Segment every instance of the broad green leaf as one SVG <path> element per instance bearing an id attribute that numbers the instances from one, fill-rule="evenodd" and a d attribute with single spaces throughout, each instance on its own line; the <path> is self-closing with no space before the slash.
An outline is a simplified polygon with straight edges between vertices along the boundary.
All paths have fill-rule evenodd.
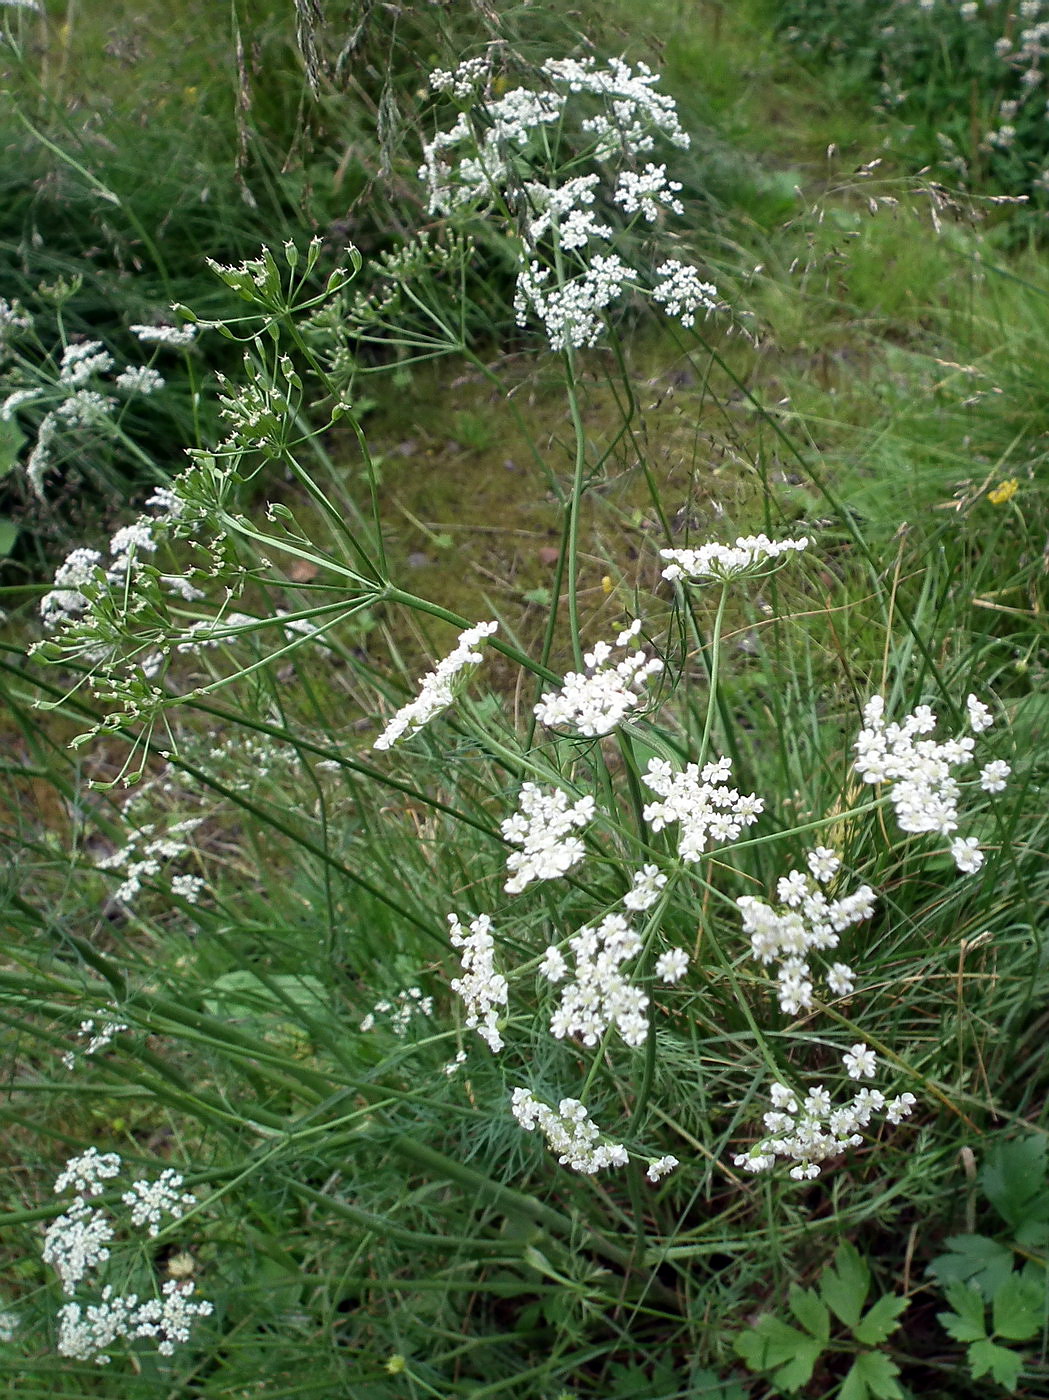
<path id="1" fill-rule="evenodd" d="M 880 1299 L 871 1307 L 853 1330 L 856 1340 L 868 1346 L 877 1346 L 887 1338 L 900 1325 L 899 1318 L 909 1305 L 909 1299 L 895 1295 L 886 1295 Z"/>
<path id="2" fill-rule="evenodd" d="M 830 1330 L 830 1316 L 828 1310 L 814 1290 L 801 1288 L 792 1284 L 789 1295 L 789 1304 L 791 1312 L 800 1324 L 818 1340 L 825 1344 L 829 1340 Z"/>
<path id="3" fill-rule="evenodd" d="M 938 1313 L 937 1319 L 952 1338 L 958 1341 L 968 1342 L 986 1338 L 987 1334 L 985 1322 L 985 1304 L 979 1293 L 964 1283 L 954 1283 L 945 1290 L 948 1301 L 954 1309 L 954 1313 Z"/>
<path id="4" fill-rule="evenodd" d="M 949 1252 L 938 1256 L 930 1264 L 929 1271 L 943 1288 L 953 1282 L 969 1283 L 978 1287 L 986 1301 L 990 1301 L 1012 1273 L 1014 1259 L 1012 1251 L 1005 1245 L 981 1235 L 968 1234 L 949 1237 L 946 1242 Z"/>
<path id="5" fill-rule="evenodd" d="M 824 1300 L 843 1324 L 851 1329 L 858 1323 L 870 1287 L 870 1271 L 851 1243 L 843 1242 L 835 1253 L 834 1266 L 825 1268 L 819 1283 L 819 1290 Z"/>
<path id="6" fill-rule="evenodd" d="M 12 418 L 7 420 L 0 419 L 0 477 L 7 475 L 17 463 L 20 449 L 26 440 L 25 436 L 16 420 Z"/>
<path id="7" fill-rule="evenodd" d="M 992 1310 L 994 1333 L 1009 1340 L 1022 1341 L 1028 1340 L 1038 1334 L 1042 1328 L 1045 1291 L 1043 1287 L 1015 1272 L 994 1297 Z"/>
<path id="8" fill-rule="evenodd" d="M 18 537 L 19 531 L 18 525 L 9 519 L 0 517 L 0 558 L 6 558 L 11 552 Z"/>
<path id="9" fill-rule="evenodd" d="M 737 1353 L 753 1371 L 774 1371 L 774 1381 L 787 1391 L 795 1391 L 809 1381 L 822 1349 L 820 1343 L 797 1329 L 771 1316 L 766 1316 L 759 1319 L 755 1327 L 738 1335 L 734 1344 Z"/>
<path id="10" fill-rule="evenodd" d="M 1016 1389 L 1023 1363 L 1023 1357 L 1018 1353 L 997 1345 L 989 1340 L 981 1340 L 968 1347 L 967 1353 L 974 1380 L 989 1372 L 997 1382 L 1011 1392 Z"/>
<path id="11" fill-rule="evenodd" d="M 863 1352 L 857 1356 L 839 1392 L 839 1400 L 867 1400 L 868 1396 L 874 1396 L 882 1400 L 902 1400 L 903 1392 L 894 1378 L 900 1373 L 894 1362 L 880 1352 Z"/>
<path id="12" fill-rule="evenodd" d="M 1046 1142 L 1045 1137 L 1031 1135 L 1006 1142 L 999 1142 L 991 1150 L 980 1176 L 981 1183 L 987 1198 L 1007 1223 L 1016 1228 L 1030 1219 L 1049 1220 L 1049 1192 L 1046 1181 Z"/>

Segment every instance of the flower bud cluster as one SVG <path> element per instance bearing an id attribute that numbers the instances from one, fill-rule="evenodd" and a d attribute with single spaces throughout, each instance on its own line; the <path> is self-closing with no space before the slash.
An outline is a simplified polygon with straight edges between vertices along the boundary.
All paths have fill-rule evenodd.
<path id="1" fill-rule="evenodd" d="M 818 847 L 806 857 L 812 875 L 794 869 L 776 883 L 780 910 L 753 896 L 741 896 L 736 901 L 743 917 L 743 931 L 750 935 L 752 957 L 766 967 L 778 962 L 777 995 L 781 1009 L 790 1016 L 812 1009 L 814 1002 L 813 973 L 809 961 L 811 954 L 836 949 L 843 930 L 871 917 L 875 906 L 875 892 L 865 884 L 849 895 L 830 900 L 815 882 L 826 883 L 835 877 L 841 860 L 826 847 Z M 835 961 L 824 973 L 825 984 L 834 996 L 849 996 L 854 990 L 854 972 L 847 964 Z"/>
<path id="2" fill-rule="evenodd" d="M 163 1285 L 160 1298 L 140 1300 L 137 1294 L 118 1295 L 107 1284 L 94 1303 L 66 1302 L 59 1310 L 58 1350 L 62 1355 L 103 1365 L 110 1361 L 109 1350 L 119 1340 L 150 1339 L 160 1355 L 170 1356 L 178 1343 L 187 1341 L 193 1320 L 213 1312 L 210 1302 L 193 1300 L 194 1283 L 171 1280 Z M 101 1208 L 90 1204 L 121 1172 L 122 1164 L 118 1154 L 101 1154 L 93 1146 L 79 1157 L 70 1159 L 54 1184 L 56 1194 L 72 1189 L 76 1192 L 66 1212 L 52 1221 L 45 1234 L 41 1257 L 57 1271 L 65 1294 L 72 1295 L 87 1275 L 107 1263 L 116 1234 L 113 1219 Z M 122 1197 L 133 1228 L 147 1227 L 148 1237 L 156 1237 L 166 1217 L 175 1222 L 197 1201 L 193 1194 L 181 1191 L 183 1177 L 169 1167 L 154 1181 L 136 1180 Z"/>
<path id="3" fill-rule="evenodd" d="M 508 990 L 506 978 L 495 971 L 494 959 L 495 945 L 490 932 L 491 921 L 488 915 L 481 915 L 471 922 L 469 934 L 464 932 L 456 914 L 448 914 L 448 921 L 451 927 L 450 940 L 453 946 L 462 950 L 461 960 L 464 976 L 452 980 L 451 987 L 461 997 L 466 1009 L 466 1026 L 477 1031 L 493 1052 L 501 1051 L 504 1042 L 498 1027 L 499 1009 L 507 1006 Z"/>
<path id="4" fill-rule="evenodd" d="M 773 1082 L 770 1091 L 771 1107 L 763 1119 L 767 1135 L 747 1152 L 734 1156 L 734 1165 L 754 1174 L 772 1169 L 778 1157 L 794 1162 L 789 1174 L 795 1180 L 812 1180 L 820 1174 L 821 1164 L 864 1142 L 861 1130 L 867 1128 L 875 1114 L 883 1114 L 888 1123 L 896 1125 L 912 1113 L 916 1100 L 914 1095 L 906 1092 L 888 1101 L 880 1089 L 860 1088 L 849 1101 L 835 1108 L 830 1092 L 822 1085 L 811 1088 L 803 1099 L 783 1083 Z M 851 1079 L 873 1078 L 877 1068 L 876 1055 L 860 1042 L 843 1056 L 843 1065 Z"/>
<path id="5" fill-rule="evenodd" d="M 808 548 L 808 539 L 773 541 L 763 534 L 737 537 L 734 545 L 729 546 L 710 542 L 697 549 L 661 549 L 660 556 L 670 562 L 661 575 L 671 581 L 685 580 L 699 582 L 711 580 L 724 582 L 745 576 L 762 575 L 783 564 L 792 552 L 800 552 Z"/>
<path id="6" fill-rule="evenodd" d="M 514 1116 L 526 1131 L 534 1131 L 538 1126 L 552 1151 L 557 1154 L 559 1163 L 583 1174 L 592 1175 L 607 1167 L 622 1167 L 630 1160 L 623 1145 L 602 1141 L 600 1131 L 581 1102 L 572 1098 L 563 1098 L 555 1111 L 523 1088 L 516 1088 L 511 1095 L 511 1108 Z"/>
<path id="7" fill-rule="evenodd" d="M 698 862 L 710 843 L 735 840 L 745 828 L 753 824 L 764 809 L 764 801 L 753 794 L 744 795 L 726 785 L 731 773 L 731 760 L 724 757 L 700 767 L 691 763 L 681 772 L 674 772 L 666 760 L 652 759 L 642 780 L 648 788 L 665 800 L 647 805 L 643 812 L 644 819 L 655 833 L 675 822 L 679 823 L 678 856 L 687 863 Z"/>
<path id="8" fill-rule="evenodd" d="M 589 794 L 572 805 L 563 789 L 555 788 L 545 793 L 534 783 L 525 783 L 520 790 L 518 812 L 501 823 L 502 834 L 509 842 L 523 848 L 510 854 L 506 866 L 511 875 L 504 888 L 510 894 L 520 893 L 531 881 L 560 878 L 584 857 L 585 845 L 581 838 L 570 833 L 587 825 L 595 816 L 595 799 Z"/>
<path id="9" fill-rule="evenodd" d="M 885 699 L 875 694 L 863 709 L 864 725 L 855 743 L 855 770 L 866 784 L 889 784 L 889 795 L 900 829 L 910 833 L 935 833 L 948 836 L 958 829 L 961 788 L 953 770 L 973 761 L 975 742 L 973 735 L 942 741 L 921 737 L 932 733 L 939 720 L 929 705 L 920 705 L 900 723 L 885 724 Z M 954 837 L 949 848 L 958 869 L 966 873 L 980 869 L 984 859 L 976 837 Z M 1008 763 L 998 760 L 985 766 L 980 775 L 981 786 L 988 792 L 1000 792 L 1010 771 Z M 967 719 L 974 734 L 980 733 L 994 722 L 990 711 L 974 694 L 967 697 Z"/>
<path id="10" fill-rule="evenodd" d="M 631 983 L 621 970 L 623 964 L 640 953 L 643 942 L 621 914 L 609 914 L 597 928 L 584 927 L 568 941 L 574 958 L 573 979 L 565 987 L 550 1023 L 551 1034 L 558 1040 L 575 1035 L 588 1047 L 595 1046 L 610 1026 L 614 1026 L 625 1043 L 633 1048 L 643 1044 L 648 1034 L 647 1009 L 650 999 Z M 568 975 L 568 967 L 557 948 L 549 947 L 540 970 L 551 983 L 558 984 Z"/>
<path id="11" fill-rule="evenodd" d="M 560 691 L 544 693 L 535 708 L 536 717 L 547 727 L 564 729 L 586 737 L 602 737 L 636 713 L 645 703 L 639 693 L 651 677 L 663 671 L 663 660 L 649 657 L 639 648 L 632 649 L 617 663 L 611 665 L 614 651 L 627 649 L 640 631 L 639 619 L 620 634 L 614 645 L 602 641 L 584 656 L 587 673 L 569 672 L 565 677 Z"/>
<path id="12" fill-rule="evenodd" d="M 397 712 L 372 747 L 379 750 L 387 750 L 405 735 L 412 736 L 453 703 L 457 690 L 463 683 L 462 673 L 472 671 L 483 659 L 479 646 L 498 629 L 498 622 L 492 621 L 479 624 L 462 632 L 453 651 L 439 663 L 437 667 L 423 678 L 417 697 Z"/>

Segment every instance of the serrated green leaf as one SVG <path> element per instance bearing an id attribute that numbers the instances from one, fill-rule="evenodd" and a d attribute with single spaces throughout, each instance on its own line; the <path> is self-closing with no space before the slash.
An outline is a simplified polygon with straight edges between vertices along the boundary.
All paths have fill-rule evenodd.
<path id="1" fill-rule="evenodd" d="M 1030 1135 L 1007 1142 L 998 1142 L 991 1150 L 980 1176 L 981 1184 L 988 1199 L 1005 1221 L 1015 1228 L 1032 1219 L 1049 1220 L 1049 1190 L 1046 1183 L 1046 1142 L 1045 1137 Z"/>
<path id="2" fill-rule="evenodd" d="M 693 1372 L 689 1380 L 688 1400 L 746 1400 L 745 1392 L 739 1382 L 720 1378 L 713 1372 L 706 1369 L 700 1369 Z"/>
<path id="3" fill-rule="evenodd" d="M 1045 1297 L 1044 1288 L 1015 1272 L 997 1293 L 993 1301 L 992 1312 L 994 1334 L 1011 1340 L 1022 1341 L 1028 1340 L 1038 1334 L 1042 1328 Z"/>
<path id="4" fill-rule="evenodd" d="M 833 1266 L 826 1267 L 819 1282 L 819 1290 L 824 1300 L 843 1324 L 851 1329 L 858 1323 L 870 1286 L 870 1270 L 850 1242 L 843 1242 L 835 1253 Z"/>
<path id="5" fill-rule="evenodd" d="M 877 1346 L 900 1326 L 899 1318 L 909 1305 L 909 1299 L 895 1295 L 886 1295 L 877 1301 L 867 1312 L 853 1330 L 853 1334 L 857 1341 L 869 1346 Z"/>
<path id="6" fill-rule="evenodd" d="M 1013 1253 L 1007 1246 L 982 1235 L 969 1234 L 949 1237 L 946 1243 L 950 1252 L 936 1257 L 929 1266 L 929 1271 L 942 1288 L 953 1282 L 969 1283 L 978 1287 L 985 1300 L 989 1302 L 1013 1271 Z"/>
<path id="7" fill-rule="evenodd" d="M 973 1378 L 977 1379 L 989 1372 L 997 1382 L 1010 1391 L 1015 1391 L 1023 1365 L 1023 1357 L 1018 1353 L 997 1345 L 989 1340 L 981 1340 L 968 1347 L 967 1354 Z"/>
<path id="8" fill-rule="evenodd" d="M 903 1392 L 896 1381 L 899 1371 L 895 1363 L 882 1353 L 864 1352 L 857 1356 L 841 1388 L 839 1400 L 865 1400 L 869 1394 L 881 1400 L 903 1400 Z"/>
<path id="9" fill-rule="evenodd" d="M 954 1313 L 939 1313 L 936 1317 L 951 1337 L 958 1341 L 968 1342 L 986 1338 L 987 1334 L 985 1322 L 985 1304 L 979 1293 L 964 1283 L 957 1282 L 951 1285 L 945 1290 L 948 1301 L 954 1309 Z"/>
<path id="10" fill-rule="evenodd" d="M 738 1335 L 734 1343 L 736 1352 L 752 1371 L 774 1371 L 774 1381 L 785 1390 L 794 1391 L 809 1381 L 822 1349 L 820 1343 L 797 1329 L 771 1316 L 759 1318 L 754 1327 Z"/>
<path id="11" fill-rule="evenodd" d="M 792 1285 L 789 1294 L 789 1304 L 791 1312 L 801 1325 L 818 1340 L 825 1344 L 829 1340 L 830 1330 L 830 1316 L 828 1310 L 814 1290 Z"/>

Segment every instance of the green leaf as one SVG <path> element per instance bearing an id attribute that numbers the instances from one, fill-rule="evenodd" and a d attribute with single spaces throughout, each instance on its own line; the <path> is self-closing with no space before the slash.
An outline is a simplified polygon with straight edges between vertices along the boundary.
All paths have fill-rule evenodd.
<path id="1" fill-rule="evenodd" d="M 819 1288 L 824 1300 L 843 1324 L 853 1330 L 858 1322 L 870 1287 L 870 1273 L 866 1264 L 852 1245 L 844 1241 L 834 1255 L 834 1267 L 829 1266 L 824 1270 L 819 1283 Z"/>
<path id="2" fill-rule="evenodd" d="M 7 475 L 17 463 L 20 450 L 26 439 L 16 419 L 12 418 L 7 420 L 0 419 L 0 477 Z"/>
<path id="3" fill-rule="evenodd" d="M 753 1328 L 738 1335 L 734 1343 L 736 1352 L 752 1371 L 774 1371 L 774 1381 L 785 1390 L 794 1391 L 809 1381 L 822 1349 L 818 1341 L 774 1317 L 768 1315 L 760 1318 Z"/>
<path id="4" fill-rule="evenodd" d="M 948 1301 L 954 1309 L 954 1313 L 938 1313 L 937 1319 L 952 1338 L 958 1341 L 967 1342 L 983 1339 L 987 1336 L 985 1321 L 985 1304 L 979 1293 L 964 1283 L 954 1283 L 945 1290 Z"/>
<path id="5" fill-rule="evenodd" d="M 0 558 L 6 557 L 11 553 L 19 533 L 19 527 L 12 521 L 6 518 L 0 517 Z"/>
<path id="6" fill-rule="evenodd" d="M 791 1312 L 800 1324 L 818 1340 L 825 1344 L 829 1340 L 830 1330 L 830 1316 L 826 1307 L 820 1299 L 815 1290 L 802 1288 L 792 1284 L 789 1295 L 789 1304 Z"/>
<path id="7" fill-rule="evenodd" d="M 738 1381 L 722 1379 L 708 1369 L 700 1369 L 693 1372 L 689 1379 L 688 1400 L 746 1400 L 746 1394 Z"/>
<path id="8" fill-rule="evenodd" d="M 1022 1341 L 1029 1340 L 1041 1331 L 1045 1299 L 1045 1288 L 1015 1272 L 994 1297 L 992 1310 L 994 1333 L 1009 1340 Z"/>
<path id="9" fill-rule="evenodd" d="M 949 1237 L 946 1243 L 950 1252 L 939 1256 L 930 1263 L 929 1271 L 944 1289 L 950 1282 L 963 1282 L 979 1288 L 985 1300 L 989 1302 L 1013 1272 L 1013 1253 L 1007 1246 L 982 1235 L 969 1234 Z"/>
<path id="10" fill-rule="evenodd" d="M 909 1299 L 895 1295 L 886 1295 L 877 1301 L 867 1312 L 856 1327 L 852 1329 L 856 1340 L 868 1346 L 876 1346 L 885 1340 L 900 1325 L 899 1318 L 909 1305 Z"/>
<path id="11" fill-rule="evenodd" d="M 900 1373 L 894 1362 L 881 1353 L 865 1352 L 857 1356 L 839 1392 L 839 1400 L 867 1400 L 867 1396 L 875 1396 L 882 1400 L 903 1400 L 903 1392 L 894 1378 Z"/>
<path id="12" fill-rule="evenodd" d="M 987 1198 L 1006 1222 L 1015 1228 L 1032 1219 L 1049 1220 L 1049 1191 L 1046 1187 L 1046 1141 L 1044 1137 L 1032 1135 L 1007 1142 L 999 1142 L 992 1149 L 980 1176 L 981 1183 Z"/>
<path id="13" fill-rule="evenodd" d="M 997 1382 L 1010 1391 L 1015 1391 L 1023 1365 L 1023 1357 L 1018 1353 L 997 1345 L 989 1340 L 981 1340 L 968 1347 L 967 1355 L 974 1380 L 989 1372 Z"/>

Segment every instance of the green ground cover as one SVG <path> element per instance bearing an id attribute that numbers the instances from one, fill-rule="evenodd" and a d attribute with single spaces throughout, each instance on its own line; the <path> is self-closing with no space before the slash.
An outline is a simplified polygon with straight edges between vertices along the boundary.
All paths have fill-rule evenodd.
<path id="1" fill-rule="evenodd" d="M 5 746 L 0 1014 L 4 1051 L 0 1386 L 24 1396 L 681 1398 L 1043 1395 L 1049 1214 L 1045 1127 L 1046 337 L 1049 282 L 1034 220 L 915 172 L 897 122 L 840 78 L 777 31 L 785 6 L 660 4 L 643 21 L 621 4 L 572 12 L 522 5 L 288 6 L 0 7 L 5 32 L 0 214 Z M 427 86 L 430 71 L 475 59 L 474 86 Z M 419 161 L 460 112 L 459 136 L 430 150 L 439 192 L 428 201 Z M 621 194 L 647 173 L 651 211 Z M 761 534 L 741 554 L 687 555 Z"/>

